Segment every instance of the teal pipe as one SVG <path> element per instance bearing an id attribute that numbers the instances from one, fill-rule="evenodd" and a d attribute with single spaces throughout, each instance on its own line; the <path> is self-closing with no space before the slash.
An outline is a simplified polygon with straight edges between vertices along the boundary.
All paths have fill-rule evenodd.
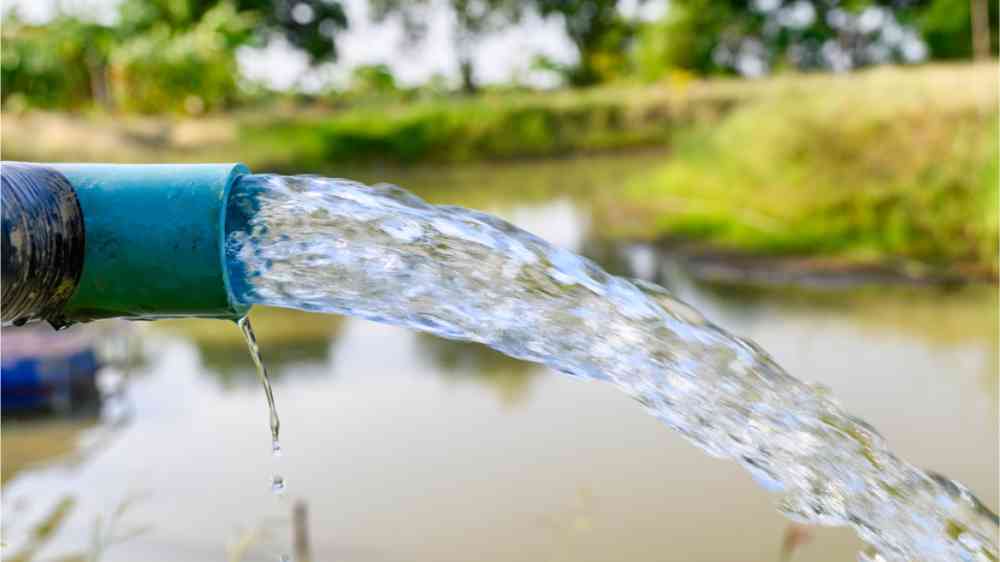
<path id="1" fill-rule="evenodd" d="M 84 260 L 78 286 L 61 311 L 62 321 L 83 321 L 112 317 L 151 319 L 187 316 L 236 319 L 246 314 L 249 307 L 235 302 L 230 291 L 225 260 L 225 226 L 226 208 L 230 192 L 241 176 L 251 172 L 242 164 L 132 165 L 112 164 L 44 164 L 65 176 L 76 192 L 84 222 Z"/>

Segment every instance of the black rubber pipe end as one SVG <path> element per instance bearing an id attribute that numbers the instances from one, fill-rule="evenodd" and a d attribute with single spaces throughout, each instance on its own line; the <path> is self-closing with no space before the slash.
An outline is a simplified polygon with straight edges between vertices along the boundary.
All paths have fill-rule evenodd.
<path id="1" fill-rule="evenodd" d="M 0 167 L 0 181 L 2 185 L 2 268 L 0 274 L 2 308 L 0 308 L 3 324 L 19 325 L 34 320 L 45 319 L 58 329 L 68 324 L 61 311 L 76 289 L 83 269 L 85 239 L 83 218 L 79 202 L 72 186 L 62 174 L 45 166 L 5 161 Z"/>

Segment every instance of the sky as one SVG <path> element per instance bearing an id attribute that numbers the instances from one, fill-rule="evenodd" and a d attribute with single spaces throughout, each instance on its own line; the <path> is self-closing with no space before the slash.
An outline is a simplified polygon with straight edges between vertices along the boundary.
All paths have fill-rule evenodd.
<path id="1" fill-rule="evenodd" d="M 441 75 L 454 85 L 458 82 L 458 68 L 452 40 L 454 23 L 448 9 L 438 8 L 431 11 L 426 38 L 417 46 L 403 44 L 403 27 L 397 19 L 377 24 L 370 21 L 367 0 L 342 0 L 352 26 L 337 36 L 339 58 L 336 63 L 318 69 L 310 68 L 305 56 L 282 41 L 273 41 L 264 49 L 245 48 L 238 54 L 241 70 L 245 77 L 278 89 L 299 88 L 314 92 L 329 83 L 344 84 L 355 66 L 369 64 L 387 64 L 401 85 L 417 85 L 436 75 Z M 477 79 L 482 83 L 508 82 L 514 79 L 534 87 L 550 87 L 558 85 L 558 77 L 530 69 L 532 61 L 541 54 L 558 63 L 569 64 L 575 62 L 577 52 L 564 34 L 560 20 L 533 16 L 517 26 L 483 37 L 475 47 L 473 56 Z M 25 20 L 41 23 L 52 17 L 59 9 L 76 14 L 86 14 L 105 23 L 113 22 L 117 0 L 2 0 L 4 11 L 15 6 Z M 664 13 L 667 0 L 622 0 L 621 9 L 625 14 L 653 20 Z M 435 0 L 440 7 L 444 0 Z"/>

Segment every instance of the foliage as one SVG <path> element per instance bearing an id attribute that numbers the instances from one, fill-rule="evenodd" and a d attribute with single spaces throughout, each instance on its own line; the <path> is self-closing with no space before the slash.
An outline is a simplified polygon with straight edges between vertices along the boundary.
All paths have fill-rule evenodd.
<path id="1" fill-rule="evenodd" d="M 522 15 L 522 4 L 515 0 L 448 0 L 447 5 L 452 13 L 455 24 L 453 39 L 462 79 L 462 90 L 467 93 L 474 93 L 479 88 L 474 75 L 472 52 L 476 40 L 483 34 L 491 32 L 519 21 Z M 429 12 L 441 5 L 428 0 L 370 0 L 376 21 L 383 21 L 391 15 L 399 15 L 402 19 L 410 42 L 420 41 L 426 32 L 426 22 L 429 18 Z"/>
<path id="2" fill-rule="evenodd" d="M 681 0 L 673 3 L 667 14 L 659 21 L 646 24 L 639 33 L 635 55 L 637 71 L 640 78 L 651 81 L 661 78 L 668 70 L 677 68 L 695 71 L 704 74 L 717 70 L 712 57 L 718 36 L 716 32 L 724 28 L 729 20 L 727 3 L 714 3 L 707 0 Z"/>
<path id="3" fill-rule="evenodd" d="M 235 48 L 245 42 L 256 21 L 248 14 L 238 14 L 231 4 L 220 4 L 200 16 L 190 27 L 177 29 L 162 22 L 155 24 L 146 32 L 124 40 L 111 56 L 112 87 L 121 109 L 150 113 L 161 111 L 166 108 L 181 108 L 190 113 L 219 109 L 232 104 L 238 95 L 237 83 L 238 71 L 234 55 Z"/>
<path id="4" fill-rule="evenodd" d="M 621 76 L 627 67 L 627 49 L 636 29 L 635 24 L 624 19 L 619 13 L 619 0 L 533 0 L 534 5 L 542 16 L 558 15 L 562 17 L 567 35 L 578 50 L 579 60 L 567 75 L 570 85 L 585 86 Z"/>
<path id="5" fill-rule="evenodd" d="M 347 28 L 347 19 L 341 3 L 335 0 L 297 0 L 293 2 L 281 0 L 125 0 L 119 7 L 120 22 L 116 26 L 124 37 L 130 37 L 163 26 L 173 30 L 182 30 L 195 26 L 208 15 L 226 5 L 232 9 L 234 17 L 245 20 L 254 20 L 253 34 L 247 34 L 245 38 L 263 42 L 276 35 L 283 36 L 290 44 L 303 50 L 315 61 L 330 60 L 336 58 L 336 47 L 334 39 L 337 32 Z"/>
<path id="6" fill-rule="evenodd" d="M 636 59 L 640 74 L 647 79 L 656 79 L 670 68 L 683 68 L 701 73 L 730 72 L 756 76 L 786 67 L 806 70 L 819 69 L 848 70 L 871 65 L 893 62 L 918 62 L 927 59 L 966 57 L 971 51 L 969 0 L 857 0 L 850 2 L 830 2 L 819 0 L 724 0 L 675 0 L 662 21 L 648 25 L 641 33 Z M 996 18 L 996 0 L 971 0 L 990 1 L 992 21 Z"/>
<path id="7" fill-rule="evenodd" d="M 336 54 L 333 36 L 348 23 L 339 2 L 324 0 L 301 0 L 294 2 L 267 0 L 126 0 L 118 6 L 118 21 L 111 27 L 62 14 L 43 26 L 28 26 L 17 20 L 16 15 L 5 17 L 3 29 L 4 52 L 2 57 L 3 103 L 13 99 L 19 104 L 50 108 L 80 108 L 95 103 L 109 108 L 145 112 L 182 111 L 194 113 L 231 106 L 237 99 L 239 75 L 234 53 L 240 46 L 265 42 L 278 34 L 309 54 L 315 61 L 332 59 Z"/>
<path id="8" fill-rule="evenodd" d="M 78 108 L 100 98 L 107 93 L 103 76 L 106 71 L 107 55 L 112 41 L 111 30 L 103 26 L 70 18 L 59 18 L 44 28 L 35 28 L 23 25 L 14 18 L 6 22 L 2 29 L 3 48 L 0 79 L 3 83 L 2 99 L 5 104 L 13 98 L 18 105 L 29 104 L 47 108 Z"/>
<path id="9" fill-rule="evenodd" d="M 529 12 L 557 18 L 577 50 L 579 60 L 573 65 L 553 64 L 540 58 L 535 66 L 561 74 L 571 86 L 587 86 L 637 76 L 647 81 L 693 74 L 732 73 L 754 76 L 787 69 L 851 69 L 872 64 L 969 57 L 976 27 L 980 53 L 986 43 L 997 54 L 998 0 L 673 0 L 662 20 L 645 24 L 623 18 L 619 0 L 368 0 L 376 20 L 399 15 L 414 42 L 419 39 L 432 11 L 447 6 L 453 17 L 455 46 L 465 94 L 480 91 L 473 65 L 474 43 L 485 34 L 519 23 Z M 314 64 L 335 59 L 336 37 L 348 24 L 341 0 L 120 0 L 115 24 L 108 26 L 62 14 L 42 26 L 25 25 L 13 15 L 4 16 L 0 100 L 8 110 L 29 107 L 79 110 L 94 106 L 110 110 L 197 113 L 255 103 L 270 95 L 272 102 L 282 96 L 240 83 L 235 55 L 240 46 L 262 45 L 278 37 L 307 53 Z M 448 88 L 438 76 L 428 88 L 404 90 L 397 87 L 385 68 L 363 67 L 354 74 L 350 90 L 331 97 L 339 105 L 373 100 L 378 103 L 444 96 Z"/>
<path id="10" fill-rule="evenodd" d="M 477 90 L 472 63 L 472 50 L 475 40 L 482 35 L 519 22 L 530 8 L 543 16 L 559 16 L 564 24 L 565 32 L 578 51 L 578 63 L 567 67 L 550 67 L 564 75 L 570 85 L 587 86 L 621 77 L 628 73 L 629 65 L 627 51 L 636 29 L 634 22 L 628 21 L 619 13 L 619 0 L 532 0 L 528 3 L 509 0 L 448 0 L 448 5 L 453 14 L 455 23 L 455 46 L 463 83 L 463 91 L 471 93 Z M 408 2 L 401 0 L 372 0 L 376 19 L 383 20 L 393 14 L 401 16 L 405 25 L 415 39 L 419 39 L 424 30 L 428 11 L 437 5 L 429 0 Z"/>
<path id="11" fill-rule="evenodd" d="M 391 71 L 387 65 L 381 64 L 376 65 L 363 65 L 356 68 L 352 71 L 351 84 L 350 89 L 354 92 L 361 95 L 373 95 L 390 94 L 398 91 L 395 79 Z"/>
<path id="12" fill-rule="evenodd" d="M 268 152 L 268 167 L 286 168 L 281 162 L 288 156 L 309 167 L 325 167 L 334 162 L 382 162 L 409 163 L 421 161 L 452 162 L 561 155 L 581 150 L 596 150 L 663 142 L 666 134 L 664 123 L 642 123 L 638 115 L 627 117 L 625 105 L 611 100 L 578 98 L 559 101 L 531 95 L 520 97 L 484 96 L 472 99 L 443 101 L 433 100 L 392 107 L 367 106 L 319 119 L 298 120 L 294 119 L 268 120 L 242 126 L 240 136 L 246 143 L 276 147 Z"/>
<path id="13" fill-rule="evenodd" d="M 971 2 L 981 1 L 987 4 L 989 26 L 993 30 L 990 34 L 990 51 L 995 56 L 998 51 L 998 34 L 994 32 L 998 29 L 998 2 L 994 0 L 932 0 L 926 8 L 914 17 L 916 23 L 929 47 L 932 57 L 936 59 L 956 59 L 969 58 L 972 54 L 972 32 L 970 8 Z"/>

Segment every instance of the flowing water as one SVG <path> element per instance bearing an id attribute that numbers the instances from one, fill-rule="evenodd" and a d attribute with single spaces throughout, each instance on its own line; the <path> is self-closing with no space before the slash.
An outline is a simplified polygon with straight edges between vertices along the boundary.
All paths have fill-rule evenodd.
<path id="1" fill-rule="evenodd" d="M 455 207 L 433 207 L 399 188 L 317 178 L 261 175 L 242 178 L 230 209 L 228 251 L 233 292 L 243 302 L 351 315 L 428 332 L 442 337 L 484 343 L 512 357 L 542 363 L 575 377 L 610 381 L 644 405 L 657 418 L 712 455 L 736 460 L 767 488 L 782 494 L 781 510 L 794 519 L 813 524 L 850 525 L 872 548 L 864 559 L 997 560 L 997 519 L 964 486 L 920 469 L 893 455 L 874 428 L 843 411 L 825 389 L 788 376 L 761 348 L 724 331 L 656 285 L 611 276 L 588 261 L 490 215 Z"/>
<path id="2" fill-rule="evenodd" d="M 237 324 L 245 340 L 260 382 L 264 390 L 268 411 L 271 436 L 271 447 L 272 455 L 276 457 L 281 456 L 280 433 L 280 421 L 277 410 L 269 375 L 262 359 L 257 340 L 248 316 L 238 319 Z M 281 481 L 280 488 L 283 488 L 283 480 L 277 474 L 274 479 L 276 484 Z"/>
<path id="3" fill-rule="evenodd" d="M 269 427 L 271 435 L 271 452 L 273 457 L 278 458 L 282 453 L 280 442 L 280 423 L 269 374 L 261 356 L 259 345 L 248 315 L 237 319 L 237 324 L 246 343 L 259 380 L 264 390 L 269 414 Z M 279 473 L 275 472 L 271 478 L 271 492 L 277 495 L 284 494 L 286 487 L 285 478 Z M 290 558 L 283 553 L 279 558 L 279 562 L 289 562 Z"/>

